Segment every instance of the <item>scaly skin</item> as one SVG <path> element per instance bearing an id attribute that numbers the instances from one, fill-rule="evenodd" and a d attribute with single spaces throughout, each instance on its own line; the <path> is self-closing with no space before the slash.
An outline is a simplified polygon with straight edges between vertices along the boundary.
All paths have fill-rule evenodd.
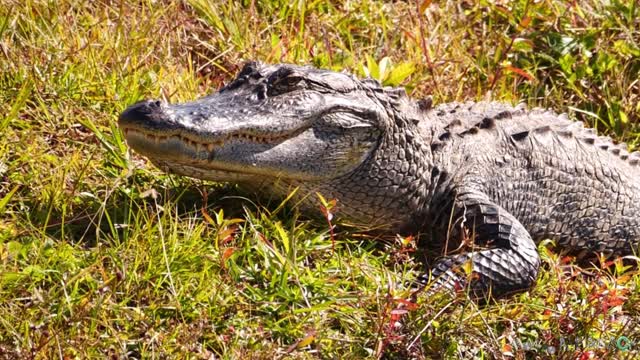
<path id="1" fill-rule="evenodd" d="M 391 232 L 424 234 L 432 242 L 457 252 L 443 256 L 432 269 L 436 287 L 454 288 L 466 284 L 478 296 L 503 294 L 528 288 L 537 278 L 540 262 L 535 243 L 543 239 L 553 239 L 564 249 L 621 256 L 636 252 L 640 237 L 640 185 L 639 154 L 632 153 L 561 115 L 542 110 L 529 110 L 498 103 L 445 104 L 432 108 L 429 101 L 411 101 L 401 89 L 383 88 L 375 81 L 308 67 L 248 63 L 235 80 L 215 94 L 190 103 L 172 105 L 151 101 L 135 104 L 120 115 L 119 123 L 130 146 L 166 171 L 202 179 L 236 182 L 284 195 L 296 186 L 302 196 L 319 192 L 340 202 L 339 215 L 353 222 Z M 457 268 L 470 261 L 475 276 L 463 276 Z M 310 207 L 316 197 L 308 196 Z"/>

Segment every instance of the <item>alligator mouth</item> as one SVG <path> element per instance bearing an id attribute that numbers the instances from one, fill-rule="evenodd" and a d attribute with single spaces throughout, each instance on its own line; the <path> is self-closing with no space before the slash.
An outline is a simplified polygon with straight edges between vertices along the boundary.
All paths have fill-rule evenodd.
<path id="1" fill-rule="evenodd" d="M 252 151 L 259 151 L 283 142 L 308 129 L 311 125 L 302 123 L 300 127 L 289 127 L 281 129 L 274 129 L 268 120 L 254 124 L 246 124 L 236 123 L 235 129 L 228 129 L 230 124 L 227 118 L 221 118 L 221 123 L 214 122 L 195 125 L 192 117 L 196 114 L 197 110 L 190 110 L 188 115 L 184 114 L 178 115 L 172 107 L 159 101 L 143 101 L 129 107 L 120 116 L 118 122 L 130 146 L 135 150 L 146 156 L 158 160 L 169 159 L 192 160 L 196 159 L 201 160 L 204 154 L 208 153 L 207 160 L 215 160 L 212 155 L 215 151 L 229 145 L 236 145 L 241 144 Z"/>
<path id="2" fill-rule="evenodd" d="M 162 148 L 164 144 L 177 143 L 191 147 L 196 153 L 205 152 L 212 153 L 215 149 L 220 148 L 229 143 L 245 143 L 259 145 L 274 145 L 294 137 L 306 129 L 300 129 L 287 133 L 268 135 L 258 135 L 245 132 L 240 132 L 223 135 L 208 139 L 198 138 L 180 132 L 170 133 L 160 135 L 152 133 L 139 128 L 122 126 L 122 130 L 128 142 L 137 150 L 146 150 L 144 149 L 138 149 L 136 144 L 140 145 L 145 143 L 149 146 L 143 146 L 146 148 L 150 146 L 156 148 Z"/>
<path id="3" fill-rule="evenodd" d="M 230 181 L 234 182 L 251 181 L 262 181 L 267 178 L 278 177 L 279 169 L 274 167 L 256 166 L 260 162 L 253 157 L 266 152 L 284 142 L 295 138 L 311 128 L 305 127 L 285 133 L 280 133 L 261 136 L 246 132 L 236 132 L 208 138 L 201 136 L 197 138 L 190 135 L 183 130 L 175 129 L 166 130 L 160 134 L 133 126 L 120 126 L 129 146 L 138 153 L 146 157 L 157 166 L 168 172 L 214 181 Z M 233 154 L 244 154 L 238 158 Z"/>
<path id="4" fill-rule="evenodd" d="M 255 169 L 250 166 L 236 164 L 219 160 L 216 151 L 228 144 L 267 144 L 267 139 L 245 134 L 238 134 L 230 135 L 214 140 L 205 141 L 191 138 L 179 133 L 162 135 L 153 134 L 139 129 L 126 127 L 122 129 L 129 146 L 137 152 L 146 157 L 154 164 L 165 171 L 178 174 L 217 181 L 238 181 L 258 175 L 259 169 Z M 287 138 L 282 135 L 282 139 Z"/>

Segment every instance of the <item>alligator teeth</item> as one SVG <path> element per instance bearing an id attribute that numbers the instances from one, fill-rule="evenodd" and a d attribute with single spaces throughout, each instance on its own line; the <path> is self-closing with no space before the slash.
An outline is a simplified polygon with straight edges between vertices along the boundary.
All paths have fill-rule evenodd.
<path id="1" fill-rule="evenodd" d="M 134 129 L 123 128 L 122 130 L 125 136 L 136 135 L 145 137 L 150 142 L 159 145 L 168 141 L 176 141 L 180 142 L 185 146 L 192 147 L 197 153 L 205 151 L 213 152 L 215 148 L 222 147 L 227 141 L 235 141 L 250 142 L 255 144 L 262 143 L 260 144 L 284 141 L 289 137 L 284 135 L 279 135 L 267 137 L 263 137 L 248 133 L 244 133 L 228 134 L 213 142 L 202 142 L 188 138 L 180 134 L 170 135 L 156 135 L 140 132 Z"/>

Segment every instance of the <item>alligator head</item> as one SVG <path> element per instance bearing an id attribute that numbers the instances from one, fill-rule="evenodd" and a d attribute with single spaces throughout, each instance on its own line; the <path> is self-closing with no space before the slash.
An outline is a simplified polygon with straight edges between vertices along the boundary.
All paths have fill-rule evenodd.
<path id="1" fill-rule="evenodd" d="M 202 179 L 263 185 L 278 180 L 277 184 L 305 188 L 306 192 L 319 191 L 342 202 L 347 217 L 368 223 L 388 211 L 385 219 L 403 222 L 411 216 L 400 212 L 415 210 L 419 193 L 424 191 L 423 181 L 428 157 L 423 154 L 425 146 L 417 132 L 418 105 L 409 99 L 403 89 L 382 88 L 377 81 L 369 79 L 360 80 L 349 74 L 285 64 L 267 65 L 253 62 L 247 64 L 233 81 L 216 93 L 192 102 L 180 104 L 168 104 L 158 101 L 146 101 L 131 106 L 120 115 L 119 124 L 132 148 L 166 171 Z"/>
<path id="2" fill-rule="evenodd" d="M 327 180 L 348 173 L 363 162 L 376 147 L 389 119 L 386 110 L 374 97 L 366 95 L 370 88 L 350 75 L 294 65 L 278 65 L 270 66 L 249 62 L 233 81 L 216 93 L 192 102 L 180 104 L 168 104 L 158 101 L 144 101 L 131 106 L 120 115 L 119 124 L 132 148 L 162 168 L 179 174 L 218 181 L 245 181 L 260 180 L 269 177 L 309 181 Z"/>

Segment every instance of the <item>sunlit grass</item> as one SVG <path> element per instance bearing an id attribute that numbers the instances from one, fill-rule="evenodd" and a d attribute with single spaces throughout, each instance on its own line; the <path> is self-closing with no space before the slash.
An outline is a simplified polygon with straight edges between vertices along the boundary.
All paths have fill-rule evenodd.
<path id="1" fill-rule="evenodd" d="M 375 239 L 347 227 L 331 237 L 328 223 L 303 218 L 295 207 L 228 185 L 210 184 L 164 174 L 128 149 L 115 124 L 118 112 L 142 98 L 189 100 L 209 93 L 229 80 L 245 60 L 303 63 L 377 77 L 388 85 L 402 84 L 413 97 L 433 96 L 435 102 L 489 99 L 518 102 L 565 111 L 623 142 L 637 145 L 640 114 L 640 9 L 636 2 L 564 1 L 470 2 L 296 1 L 82 2 L 6 1 L 0 3 L 0 296 L 0 358 L 102 358 L 106 356 L 145 358 L 408 358 L 547 358 L 548 346 L 558 346 L 559 358 L 610 358 L 631 355 L 595 342 L 627 336 L 640 352 L 640 278 L 636 268 L 620 271 L 582 268 L 541 247 L 544 265 L 536 288 L 482 307 L 462 296 L 452 301 L 444 295 L 418 299 L 417 306 L 409 302 L 409 284 L 424 267 L 413 257 L 415 244 L 393 239 Z"/>

